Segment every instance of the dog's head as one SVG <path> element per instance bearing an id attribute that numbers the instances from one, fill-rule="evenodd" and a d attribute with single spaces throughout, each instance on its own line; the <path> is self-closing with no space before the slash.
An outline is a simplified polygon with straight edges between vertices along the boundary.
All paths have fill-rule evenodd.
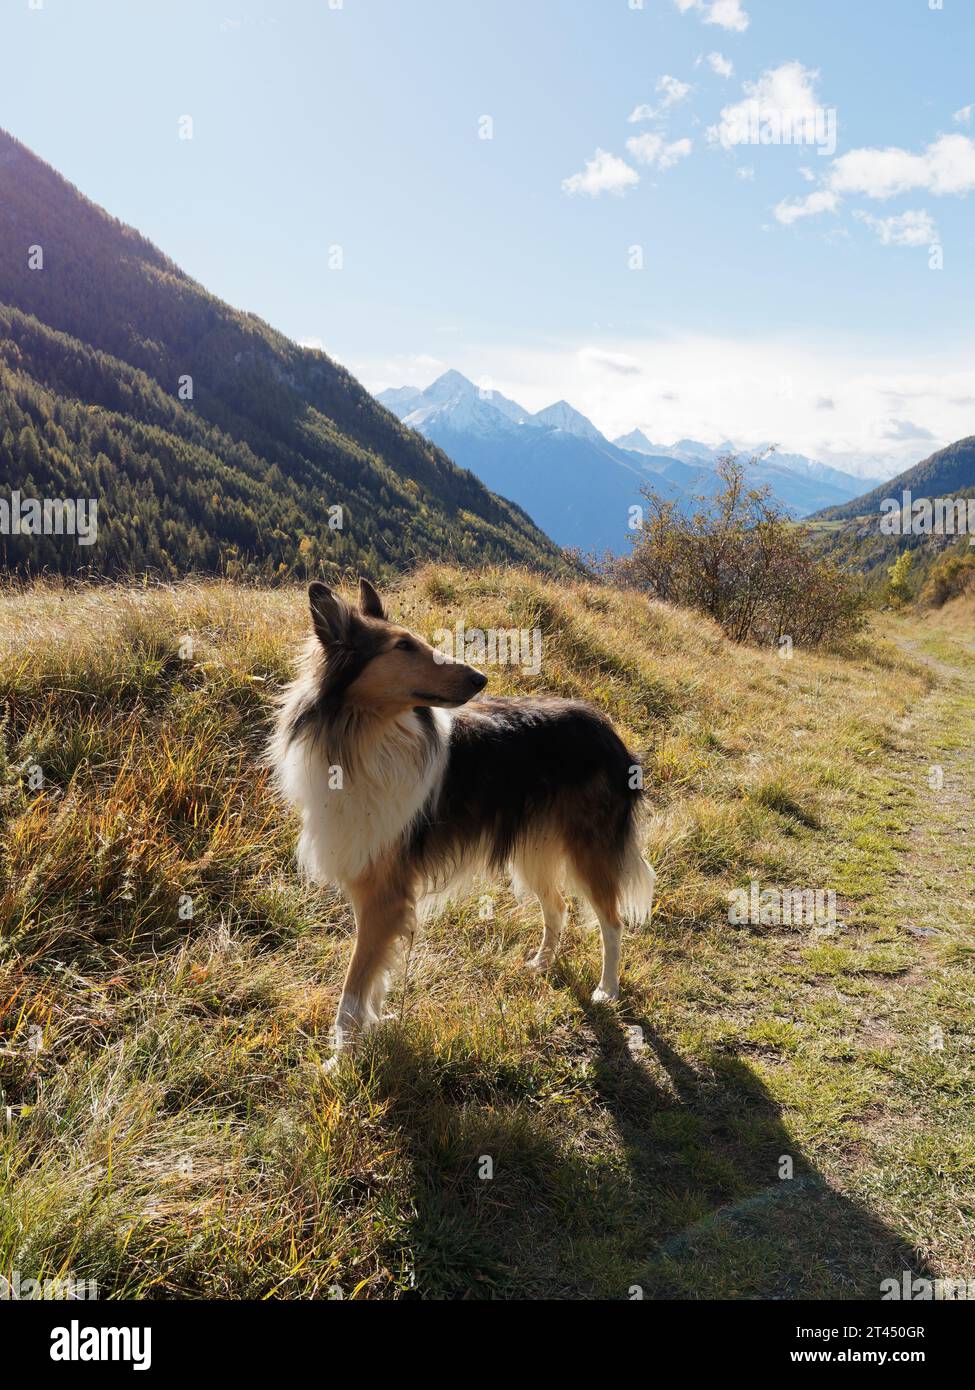
<path id="1" fill-rule="evenodd" d="M 417 706 L 460 707 L 486 686 L 487 678 L 470 666 L 447 659 L 416 634 L 388 620 L 378 593 L 368 580 L 360 579 L 358 608 L 351 607 L 322 582 L 313 582 L 308 590 L 314 632 L 326 658 L 322 695 L 353 707 L 391 716 Z"/>

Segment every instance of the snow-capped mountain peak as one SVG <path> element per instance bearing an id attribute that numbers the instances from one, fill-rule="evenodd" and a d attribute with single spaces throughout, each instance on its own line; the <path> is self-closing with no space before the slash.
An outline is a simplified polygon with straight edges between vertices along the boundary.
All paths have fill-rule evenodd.
<path id="1" fill-rule="evenodd" d="M 434 429 L 482 435 L 501 435 L 518 428 L 518 421 L 513 419 L 490 399 L 485 399 L 476 391 L 458 394 L 441 402 L 430 402 L 420 398 L 413 402 L 400 417 L 406 425 L 427 434 Z"/>
<path id="2" fill-rule="evenodd" d="M 604 437 L 596 427 L 582 414 L 563 399 L 534 414 L 532 418 L 534 422 L 594 441 L 604 442 Z"/>
<path id="3" fill-rule="evenodd" d="M 640 428 L 635 428 L 629 433 L 618 437 L 612 441 L 617 447 L 629 450 L 633 452 L 649 454 L 660 454 L 659 448 L 652 443 L 644 432 Z"/>
<path id="4" fill-rule="evenodd" d="M 746 457 L 762 451 L 726 442 L 710 445 L 688 437 L 668 446 L 656 445 L 641 428 L 610 442 L 591 421 L 562 399 L 533 415 L 489 386 L 486 378 L 477 384 L 456 370 L 448 370 L 424 390 L 392 388 L 378 398 L 407 425 L 425 435 L 494 490 L 520 504 L 556 541 L 594 551 L 624 548 L 629 510 L 640 502 L 641 486 L 649 483 L 656 494 L 670 499 L 689 512 L 721 486 L 714 467 L 722 454 L 740 452 Z M 772 452 L 748 471 L 751 483 L 770 486 L 777 501 L 797 517 L 858 495 L 863 484 L 810 459 Z"/>
<path id="5" fill-rule="evenodd" d="M 460 397 L 475 394 L 479 391 L 475 384 L 458 371 L 449 369 L 431 383 L 422 393 L 428 403 L 440 403 Z"/>

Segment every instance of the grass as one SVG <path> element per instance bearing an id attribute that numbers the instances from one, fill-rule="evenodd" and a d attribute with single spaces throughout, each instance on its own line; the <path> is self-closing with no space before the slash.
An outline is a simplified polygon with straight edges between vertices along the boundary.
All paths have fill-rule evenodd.
<path id="1" fill-rule="evenodd" d="M 708 621 L 601 586 L 547 584 L 519 571 L 460 572 L 436 567 L 421 572 L 390 596 L 395 616 L 429 635 L 439 627 L 541 627 L 545 646 L 541 675 L 492 668 L 492 690 L 582 696 L 607 710 L 644 761 L 659 898 L 651 924 L 625 940 L 622 1000 L 615 1008 L 588 1002 L 598 971 L 598 934 L 575 913 L 557 971 L 545 981 L 524 969 L 540 929 L 538 910 L 492 882 L 426 929 L 392 1004 L 396 1017 L 331 1075 L 321 1069 L 353 924 L 339 896 L 298 882 L 293 871 L 295 825 L 272 800 L 260 761 L 272 702 L 306 626 L 303 594 L 188 582 L 170 589 L 63 588 L 50 583 L 0 594 L 0 1082 L 8 1118 L 0 1139 L 0 1274 L 94 1278 L 110 1297 L 607 1298 L 879 1297 L 880 1280 L 904 1271 L 973 1275 L 973 875 L 957 825 L 975 793 L 964 759 L 975 730 L 975 686 L 946 614 L 940 628 L 894 619 L 844 654 L 778 653 L 730 645 Z M 756 881 L 764 888 L 834 889 L 840 921 L 823 925 L 729 924 L 728 893 Z M 940 759 L 950 795 L 932 792 L 925 772 Z"/>

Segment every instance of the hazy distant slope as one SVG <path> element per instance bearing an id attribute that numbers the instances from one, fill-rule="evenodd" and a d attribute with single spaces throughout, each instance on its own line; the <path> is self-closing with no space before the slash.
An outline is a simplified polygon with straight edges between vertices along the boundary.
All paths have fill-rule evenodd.
<path id="1" fill-rule="evenodd" d="M 239 568 L 269 572 L 314 562 L 392 567 L 431 557 L 510 560 L 556 569 L 563 564 L 557 548 L 518 507 L 502 500 L 376 403 L 351 375 L 320 352 L 303 349 L 252 315 L 238 312 L 206 292 L 144 238 L 97 207 L 12 137 L 0 131 L 0 304 L 21 312 L 4 314 L 0 347 L 0 490 L 10 491 L 30 481 L 40 496 L 73 482 L 80 495 L 100 498 L 99 545 L 83 554 L 63 541 L 10 540 L 0 557 L 7 566 L 72 570 L 82 563 L 110 572 L 144 562 L 174 573 L 189 566 L 217 568 L 230 556 Z M 327 530 L 328 506 L 343 507 L 343 530 Z M 43 249 L 43 269 L 28 268 L 30 247 Z M 193 400 L 178 400 L 178 386 L 191 378 Z"/>
<path id="2" fill-rule="evenodd" d="M 948 497 L 975 488 L 975 436 L 969 436 L 947 446 L 886 482 L 844 504 L 824 509 L 816 514 L 815 520 L 842 520 L 879 513 L 881 502 L 886 498 L 900 499 L 903 491 L 910 491 L 915 498 Z"/>

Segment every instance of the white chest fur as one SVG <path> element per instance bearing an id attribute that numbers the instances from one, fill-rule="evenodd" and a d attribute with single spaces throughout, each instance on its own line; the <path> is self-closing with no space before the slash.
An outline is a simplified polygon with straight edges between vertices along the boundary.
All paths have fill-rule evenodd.
<path id="1" fill-rule="evenodd" d="M 444 710 L 433 710 L 439 739 L 432 747 L 413 711 L 385 726 L 374 738 L 364 737 L 359 744 L 353 770 L 329 763 L 324 748 L 308 739 L 292 743 L 277 771 L 280 787 L 302 814 L 303 826 L 298 847 L 299 866 L 313 881 L 343 885 L 361 876 L 369 865 L 397 842 L 414 821 L 442 777 L 446 763 L 450 721 Z"/>

